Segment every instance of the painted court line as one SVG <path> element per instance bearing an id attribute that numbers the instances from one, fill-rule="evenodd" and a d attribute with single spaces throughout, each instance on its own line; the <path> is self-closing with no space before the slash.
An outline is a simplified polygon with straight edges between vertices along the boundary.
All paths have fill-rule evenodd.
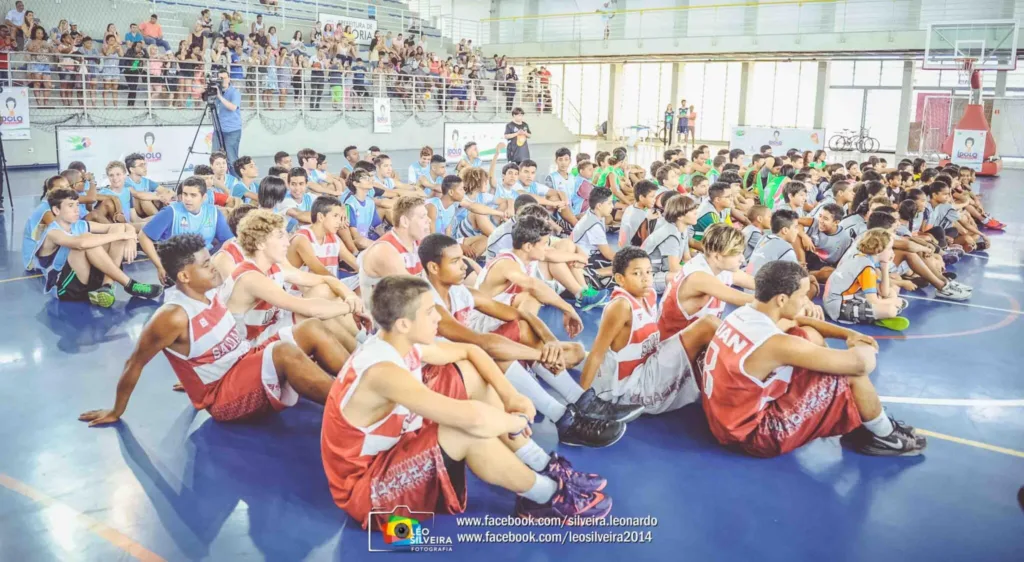
<path id="1" fill-rule="evenodd" d="M 966 303 L 926 297 L 922 297 L 904 294 L 902 297 L 908 299 L 935 302 L 940 303 L 975 308 L 995 311 L 1013 314 L 1024 314 L 1024 311 L 1020 310 L 1009 309 Z"/>
<path id="2" fill-rule="evenodd" d="M 0 279 L 0 283 L 5 283 L 23 280 L 39 278 L 43 276 L 41 274 L 32 275 L 12 278 L 6 279 Z"/>
<path id="3" fill-rule="evenodd" d="M 1024 407 L 1024 399 L 1008 399 L 1004 400 L 998 399 L 949 399 L 927 398 L 905 397 L 893 397 L 879 396 L 881 402 L 891 403 L 925 405 L 944 406 L 969 406 L 992 407 Z"/>
<path id="4" fill-rule="evenodd" d="M 101 522 L 27 485 L 4 474 L 0 473 L 0 485 L 17 493 L 31 500 L 37 504 L 50 508 L 56 508 L 70 515 L 85 528 L 91 532 L 123 550 L 132 556 L 144 562 L 165 562 L 165 559 L 149 550 L 125 535 Z"/>
<path id="5" fill-rule="evenodd" d="M 921 435 L 948 441 L 990 451 L 1004 454 L 1020 458 L 1024 458 L 1024 452 L 988 444 L 980 442 L 943 434 L 923 429 L 916 428 L 916 432 Z"/>

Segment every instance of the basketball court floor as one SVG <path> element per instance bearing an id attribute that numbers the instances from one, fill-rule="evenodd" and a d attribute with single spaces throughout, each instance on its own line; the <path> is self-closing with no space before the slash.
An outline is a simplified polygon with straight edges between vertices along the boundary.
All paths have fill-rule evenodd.
<path id="1" fill-rule="evenodd" d="M 817 441 L 795 453 L 771 460 L 752 459 L 715 445 L 698 406 L 633 422 L 623 440 L 606 450 L 561 448 L 578 467 L 607 476 L 616 516 L 657 518 L 657 525 L 601 530 L 650 532 L 650 543 L 627 544 L 467 544 L 458 534 L 508 531 L 564 534 L 565 528 L 458 527 L 454 516 L 438 516 L 430 526 L 431 534 L 452 539 L 450 554 L 419 554 L 458 560 L 662 560 L 683 557 L 696 560 L 1024 560 L 1024 514 L 1015 498 L 1024 481 L 1024 380 L 1020 363 L 1024 331 L 1024 171 L 1006 170 L 1000 178 L 980 180 L 987 206 L 1009 226 L 986 253 L 964 258 L 955 268 L 961 280 L 975 287 L 972 300 L 962 305 L 933 300 L 931 289 L 911 295 L 910 329 L 901 334 L 866 328 L 880 340 L 879 369 L 871 376 L 891 414 L 919 428 L 931 441 L 923 457 L 873 459 L 841 449 L 837 438 Z M 4 395 L 0 436 L 0 559 L 7 560 L 360 560 L 372 558 L 366 534 L 331 502 L 318 451 L 322 408 L 307 402 L 258 424 L 222 425 L 193 410 L 185 396 L 170 390 L 175 378 L 166 360 L 159 356 L 145 371 L 121 424 L 92 430 L 75 418 L 84 410 L 111 407 L 120 371 L 154 305 L 121 300 L 110 310 L 58 303 L 41 295 L 41 280 L 19 270 L 21 233 L 39 183 L 33 181 L 0 218 L 0 311 L 0 394 Z M 468 516 L 512 514 L 514 496 L 470 478 Z M 584 344 L 592 343 L 601 311 L 585 313 Z M 155 275 L 146 262 L 127 266 L 131 275 L 153 282 Z M 542 311 L 556 335 L 563 332 L 557 312 Z"/>

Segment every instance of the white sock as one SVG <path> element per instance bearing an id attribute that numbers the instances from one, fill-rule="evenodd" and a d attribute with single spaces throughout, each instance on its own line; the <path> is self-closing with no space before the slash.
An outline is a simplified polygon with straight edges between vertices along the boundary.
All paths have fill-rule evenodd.
<path id="1" fill-rule="evenodd" d="M 576 381 L 564 370 L 557 375 L 553 374 L 545 367 L 538 362 L 534 362 L 533 367 L 533 371 L 550 386 L 565 398 L 567 402 L 574 403 L 581 397 L 584 391 Z"/>
<path id="2" fill-rule="evenodd" d="M 531 439 L 523 446 L 515 452 L 516 456 L 525 464 L 530 468 L 536 472 L 540 472 L 546 468 L 550 462 L 551 458 L 538 444 Z"/>
<path id="3" fill-rule="evenodd" d="M 558 487 L 557 483 L 552 479 L 544 475 L 536 474 L 535 481 L 529 490 L 519 494 L 519 495 L 528 499 L 538 504 L 544 504 L 548 503 L 556 492 Z"/>
<path id="4" fill-rule="evenodd" d="M 863 422 L 864 427 L 877 436 L 881 437 L 885 437 L 891 434 L 894 429 L 891 421 L 884 411 L 879 416 L 872 420 Z"/>
<path id="5" fill-rule="evenodd" d="M 520 362 L 512 362 L 505 374 L 506 378 L 515 389 L 532 401 L 537 410 L 552 422 L 557 422 L 565 413 L 566 407 L 549 394 L 539 383 L 534 376 L 527 371 Z"/>

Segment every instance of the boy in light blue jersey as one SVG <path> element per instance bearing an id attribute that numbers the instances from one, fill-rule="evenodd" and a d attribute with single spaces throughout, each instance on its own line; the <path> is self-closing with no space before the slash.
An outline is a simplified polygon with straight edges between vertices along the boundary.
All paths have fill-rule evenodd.
<path id="1" fill-rule="evenodd" d="M 351 174 L 354 170 L 354 166 L 360 159 L 360 154 L 358 148 L 355 146 L 349 146 L 344 149 L 343 153 L 345 160 L 342 164 L 342 171 Z"/>
<path id="2" fill-rule="evenodd" d="M 456 166 L 456 174 L 461 173 L 462 170 L 468 167 L 482 167 L 483 162 L 479 155 L 479 147 L 475 141 L 471 141 L 465 144 L 462 156 Z"/>
<path id="3" fill-rule="evenodd" d="M 564 230 L 572 230 L 582 212 L 584 198 L 578 193 L 585 180 L 578 175 L 574 175 L 569 172 L 569 167 L 571 163 L 571 153 L 569 149 L 564 147 L 557 150 L 555 154 L 556 170 L 546 177 L 544 183 L 550 189 L 549 194 L 561 201 L 566 201 L 568 205 L 558 210 L 555 219 Z"/>
<path id="4" fill-rule="evenodd" d="M 425 175 L 421 175 L 417 181 L 417 186 L 422 190 L 422 194 L 428 197 L 435 197 L 439 196 L 440 187 L 446 175 L 446 162 L 443 156 L 435 154 L 431 157 L 430 161 L 429 172 Z"/>
<path id="5" fill-rule="evenodd" d="M 556 194 L 550 194 L 550 188 L 546 185 L 536 182 L 537 164 L 533 160 L 525 159 L 519 165 L 519 172 L 518 183 L 513 187 L 518 195 L 529 195 L 534 198 L 535 202 L 543 206 L 553 213 L 556 213 L 567 206 L 567 202 L 559 199 Z"/>
<path id="6" fill-rule="evenodd" d="M 289 171 L 287 183 L 288 192 L 283 201 L 277 206 L 286 219 L 286 231 L 292 234 L 299 226 L 310 224 L 311 220 L 310 212 L 315 198 L 308 190 L 308 181 L 305 169 L 296 167 Z"/>
<path id="7" fill-rule="evenodd" d="M 434 155 L 433 149 L 428 146 L 424 146 L 420 151 L 418 161 L 410 165 L 407 176 L 408 184 L 418 186 L 420 178 L 430 174 L 431 162 Z"/>
<path id="8" fill-rule="evenodd" d="M 258 202 L 259 175 L 259 171 L 255 163 L 251 157 L 247 156 L 241 156 L 235 161 L 233 165 L 235 176 L 229 176 L 226 185 L 231 185 L 231 196 L 245 201 L 254 203 Z"/>
<path id="9" fill-rule="evenodd" d="M 152 217 L 164 206 L 170 203 L 173 199 L 173 192 L 160 186 L 157 182 L 145 176 L 148 171 L 148 166 L 144 156 L 134 152 L 125 158 L 126 175 L 124 186 L 132 196 L 133 208 L 140 219 Z"/>

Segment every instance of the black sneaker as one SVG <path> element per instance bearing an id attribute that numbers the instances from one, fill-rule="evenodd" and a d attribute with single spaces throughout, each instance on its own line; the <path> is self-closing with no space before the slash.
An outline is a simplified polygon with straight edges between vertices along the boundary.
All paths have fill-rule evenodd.
<path id="1" fill-rule="evenodd" d="M 622 422 L 594 419 L 582 415 L 573 403 L 566 406 L 566 413 L 556 423 L 560 442 L 570 446 L 583 446 L 597 448 L 607 447 L 618 441 L 624 434 L 627 426 Z"/>
<path id="2" fill-rule="evenodd" d="M 141 283 L 130 279 L 129 283 L 124 287 L 126 292 L 131 296 L 152 299 L 158 298 L 163 292 L 163 287 L 157 284 L 153 284 Z"/>
<path id="3" fill-rule="evenodd" d="M 915 456 L 921 454 L 927 445 L 926 437 L 916 435 L 913 428 L 889 417 L 894 429 L 892 433 L 885 437 L 879 437 L 862 426 L 850 434 L 844 435 L 841 441 L 862 454 L 874 456 Z"/>
<path id="4" fill-rule="evenodd" d="M 626 423 L 633 421 L 643 413 L 644 409 L 643 405 L 619 405 L 600 399 L 592 387 L 586 391 L 575 403 L 579 412 L 586 417 L 608 421 L 615 421 Z"/>

